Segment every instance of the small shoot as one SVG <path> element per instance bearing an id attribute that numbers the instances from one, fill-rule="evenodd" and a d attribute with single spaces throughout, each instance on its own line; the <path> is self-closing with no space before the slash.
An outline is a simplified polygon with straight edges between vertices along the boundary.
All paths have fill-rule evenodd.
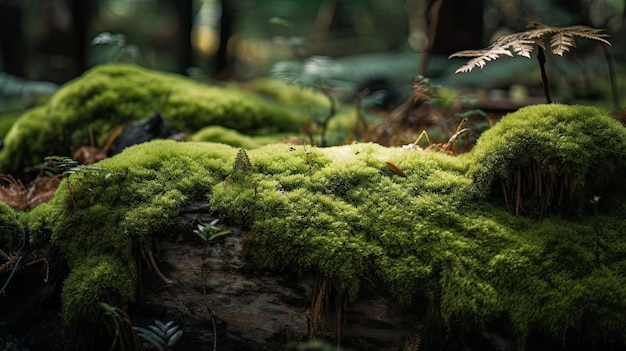
<path id="1" fill-rule="evenodd" d="M 87 166 L 79 164 L 78 162 L 68 157 L 58 156 L 49 156 L 44 158 L 44 163 L 36 167 L 41 170 L 48 175 L 62 174 L 66 176 L 77 173 L 97 173 L 104 170 L 104 168 L 92 166 Z M 105 177 L 107 178 L 110 177 L 110 174 Z"/>
<path id="2" fill-rule="evenodd" d="M 220 219 L 213 219 L 210 223 L 206 224 L 198 224 L 197 227 L 199 229 L 192 231 L 195 233 L 204 241 L 208 243 L 212 242 L 219 238 L 231 233 L 230 229 L 224 229 L 222 225 L 217 224 Z"/>

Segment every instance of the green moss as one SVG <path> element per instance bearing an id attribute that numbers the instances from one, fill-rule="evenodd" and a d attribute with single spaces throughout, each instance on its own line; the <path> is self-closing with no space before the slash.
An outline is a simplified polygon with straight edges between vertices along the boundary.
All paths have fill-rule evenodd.
<path id="1" fill-rule="evenodd" d="M 483 134 L 472 151 L 473 161 L 469 174 L 475 183 L 474 189 L 483 196 L 495 193 L 502 193 L 501 186 L 508 190 L 510 207 L 518 196 L 517 185 L 521 183 L 519 196 L 524 204 L 526 213 L 536 213 L 541 206 L 561 208 L 568 207 L 571 212 L 579 213 L 583 203 L 595 196 L 610 197 L 616 187 L 623 188 L 621 180 L 626 173 L 624 159 L 626 155 L 626 130 L 605 111 L 590 106 L 572 106 L 554 104 L 530 106 L 506 116 L 490 130 Z"/>
<path id="2" fill-rule="evenodd" d="M 18 171 L 24 167 L 40 163 L 45 155 L 69 155 L 73 149 L 89 143 L 89 132 L 93 132 L 101 143 L 113 128 L 133 120 L 147 118 L 159 109 L 169 124 L 181 131 L 194 132 L 208 125 L 219 125 L 242 132 L 255 133 L 298 131 L 302 118 L 288 108 L 270 102 L 248 92 L 231 87 L 209 86 L 180 76 L 152 71 L 129 65 L 113 64 L 96 67 L 75 80 L 65 85 L 44 105 L 24 113 L 15 123 L 4 139 L 4 147 L 0 152 L 0 169 L 7 171 Z"/>
<path id="3" fill-rule="evenodd" d="M 11 128 L 14 123 L 20 115 L 19 113 L 13 113 L 9 114 L 4 114 L 0 115 L 0 139 L 5 137 L 8 132 Z"/>
<path id="4" fill-rule="evenodd" d="M 21 227 L 19 224 L 17 213 L 9 206 L 0 200 L 0 249 L 6 253 L 18 250 L 23 238 L 22 239 Z"/>
<path id="5" fill-rule="evenodd" d="M 543 221 L 512 215 L 489 197 L 494 182 L 510 175 L 511 169 L 531 162 L 558 164 L 562 173 L 574 175 L 582 192 L 595 191 L 620 180 L 598 175 L 599 169 L 608 169 L 612 176 L 620 176 L 619 158 L 626 143 L 622 129 L 596 110 L 552 105 L 523 109 L 531 115 L 520 119 L 511 114 L 489 132 L 471 154 L 461 157 L 363 144 L 326 148 L 273 144 L 245 152 L 250 162 L 245 162 L 244 151 L 214 143 L 157 141 L 132 147 L 115 157 L 99 162 L 102 173 L 77 173 L 62 184 L 51 203 L 29 214 L 33 231 L 50 226 L 52 240 L 67 257 L 72 271 L 69 292 L 84 286 L 85 277 L 73 271 L 96 269 L 98 262 L 111 260 L 136 285 L 132 247 L 149 248 L 154 237 L 166 231 L 188 201 L 205 199 L 224 222 L 247 227 L 245 255 L 256 267 L 318 274 L 328 279 L 336 292 L 356 299 L 362 289 L 373 289 L 419 314 L 432 313 L 430 322 L 452 331 L 475 330 L 495 321 L 509 325 L 521 340 L 535 333 L 560 340 L 570 333 L 617 348 L 626 346 L 624 337 L 626 300 L 626 244 L 623 206 L 609 212 L 601 207 L 571 219 L 548 215 Z M 84 300 L 64 300 L 64 319 L 76 323 L 83 319 L 91 320 L 97 308 L 92 299 L 86 306 Z M 107 296 L 94 295 L 101 300 L 128 303 L 133 299 L 127 295 L 117 296 L 118 286 Z M 625 198 L 622 186 L 614 187 L 612 199 Z M 407 177 L 395 173 L 387 163 L 399 168 Z M 585 124 L 578 111 L 584 111 L 590 124 Z M 594 166 L 588 168 L 572 152 Z"/>
<path id="6" fill-rule="evenodd" d="M 133 248 L 152 249 L 152 238 L 176 224 L 176 219 L 187 202 L 201 200 L 214 184 L 225 179 L 230 171 L 229 162 L 237 151 L 223 144 L 187 143 L 177 143 L 173 141 L 156 141 L 151 143 L 137 145 L 118 155 L 100 162 L 98 166 L 104 169 L 100 172 L 79 172 L 71 175 L 62 182 L 54 198 L 49 203 L 24 214 L 35 242 L 39 242 L 48 236 L 66 258 L 71 271 L 70 276 L 64 284 L 64 303 L 63 320 L 72 328 L 80 327 L 82 319 L 93 323 L 95 316 L 99 316 L 99 302 L 127 304 L 134 299 L 134 288 L 138 283 L 135 263 L 137 259 Z M 105 273 L 113 272 L 124 276 L 111 275 L 112 279 L 105 278 L 101 284 L 85 284 L 85 279 L 97 279 L 88 271 L 102 268 Z M 115 286 L 102 290 L 103 284 Z M 111 262 L 102 267 L 100 261 Z"/>
<path id="7" fill-rule="evenodd" d="M 62 291 L 62 318 L 63 322 L 78 338 L 83 346 L 92 347 L 90 337 L 105 335 L 102 327 L 103 313 L 100 304 L 105 303 L 125 309 L 135 299 L 136 283 L 136 277 L 119 258 L 113 255 L 97 255 L 88 257 L 82 262 L 74 267 L 64 283 Z"/>

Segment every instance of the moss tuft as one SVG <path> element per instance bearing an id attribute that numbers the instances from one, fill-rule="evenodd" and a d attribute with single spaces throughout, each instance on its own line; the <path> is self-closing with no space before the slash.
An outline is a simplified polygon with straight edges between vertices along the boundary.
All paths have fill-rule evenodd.
<path id="1" fill-rule="evenodd" d="M 104 335 L 102 326 L 103 320 L 103 311 L 100 306 L 102 302 L 125 309 L 135 300 L 136 282 L 136 277 L 121 260 L 113 255 L 97 255 L 89 257 L 74 267 L 65 281 L 62 290 L 62 322 L 77 336 L 80 346 L 88 348 L 94 347 L 93 343 L 95 338 Z"/>

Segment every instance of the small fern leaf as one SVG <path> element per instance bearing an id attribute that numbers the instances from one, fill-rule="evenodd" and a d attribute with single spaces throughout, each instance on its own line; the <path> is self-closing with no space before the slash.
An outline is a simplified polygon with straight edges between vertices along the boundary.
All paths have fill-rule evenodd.
<path id="1" fill-rule="evenodd" d="M 159 337 L 159 338 L 163 339 L 165 335 L 165 331 L 157 326 L 149 325 L 148 328 L 152 330 L 151 331 L 155 337 Z"/>
<path id="2" fill-rule="evenodd" d="M 176 326 L 174 326 L 166 331 L 165 335 L 165 339 L 169 340 L 172 336 L 174 334 L 178 331 L 179 327 L 179 326 L 174 325 Z"/>
<path id="3" fill-rule="evenodd" d="M 170 347 L 174 346 L 176 344 L 183 334 L 183 330 L 180 330 L 174 334 L 168 341 L 167 345 Z"/>
<path id="4" fill-rule="evenodd" d="M 550 41 L 550 47 L 553 54 L 561 56 L 566 52 L 570 52 L 570 48 L 575 48 L 576 44 L 573 37 L 566 32 L 556 32 L 552 37 Z"/>
<path id="5" fill-rule="evenodd" d="M 497 59 L 501 55 L 513 56 L 510 50 L 502 48 L 492 48 L 487 50 L 475 50 L 464 52 L 464 51 L 450 55 L 450 57 L 467 57 L 478 56 L 466 62 L 467 63 L 456 70 L 455 73 L 463 72 L 467 72 L 471 71 L 474 67 L 478 67 L 482 69 L 488 61 L 492 61 Z"/>
<path id="6" fill-rule="evenodd" d="M 533 40 L 528 39 L 520 37 L 518 38 L 513 38 L 509 43 L 513 51 L 516 55 L 531 58 L 531 55 L 530 55 L 534 48 L 534 44 L 537 43 Z"/>
<path id="7" fill-rule="evenodd" d="M 603 30 L 580 25 L 572 26 L 564 28 L 563 27 L 563 31 L 566 31 L 572 34 L 572 35 L 587 39 L 599 41 L 604 43 L 608 45 L 612 45 L 609 41 L 605 39 L 611 36 L 603 31 Z"/>
<path id="8" fill-rule="evenodd" d="M 602 31 L 602 30 L 580 25 L 577 26 L 573 26 L 562 28 L 555 33 L 551 39 L 550 43 L 551 49 L 554 54 L 562 56 L 564 52 L 567 52 L 571 48 L 576 46 L 574 38 L 575 36 L 587 39 L 599 41 L 608 45 L 612 45 L 605 38 L 610 36 Z"/>
<path id="9" fill-rule="evenodd" d="M 164 340 L 157 335 L 154 334 L 153 331 L 140 327 L 134 327 L 132 328 L 138 332 L 138 337 L 139 337 L 144 340 L 151 344 L 154 348 L 160 351 L 164 351 L 163 346 L 165 344 L 165 340 Z"/>

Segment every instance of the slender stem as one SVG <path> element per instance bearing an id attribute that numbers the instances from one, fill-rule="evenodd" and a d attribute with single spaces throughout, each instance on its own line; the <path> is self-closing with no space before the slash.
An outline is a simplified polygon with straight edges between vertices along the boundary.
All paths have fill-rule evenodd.
<path id="1" fill-rule="evenodd" d="M 616 74 L 615 73 L 614 62 L 611 54 L 609 49 L 605 45 L 601 45 L 606 59 L 608 68 L 613 100 L 614 109 L 616 110 L 620 108 L 620 101 L 618 91 L 617 82 L 615 78 Z"/>
<path id="2" fill-rule="evenodd" d="M 23 258 L 23 256 L 19 256 L 9 276 L 9 277 L 0 291 L 0 294 L 2 294 L 9 285 L 15 273 L 19 267 L 20 264 Z"/>
<path id="3" fill-rule="evenodd" d="M 542 80 L 544 91 L 547 101 L 547 103 L 552 103 L 552 101 L 550 97 L 549 88 L 549 84 L 548 79 L 545 68 L 545 64 L 546 60 L 544 51 L 542 47 L 538 45 L 538 54 L 537 58 L 540 66 Z"/>

